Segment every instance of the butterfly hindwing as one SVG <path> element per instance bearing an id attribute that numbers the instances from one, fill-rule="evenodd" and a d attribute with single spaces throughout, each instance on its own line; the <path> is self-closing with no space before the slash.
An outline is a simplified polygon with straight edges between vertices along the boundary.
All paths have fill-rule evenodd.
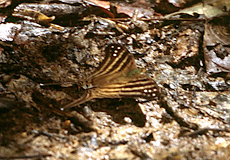
<path id="1" fill-rule="evenodd" d="M 97 88 L 97 92 L 100 92 L 100 95 L 103 95 L 105 99 L 106 98 L 123 98 L 138 97 L 149 98 L 154 97 L 158 94 L 157 92 L 158 90 L 155 81 L 144 75 L 139 75 L 139 76 L 132 79 L 129 79 L 129 81 L 122 83 L 124 82 L 117 83 L 99 87 Z"/>

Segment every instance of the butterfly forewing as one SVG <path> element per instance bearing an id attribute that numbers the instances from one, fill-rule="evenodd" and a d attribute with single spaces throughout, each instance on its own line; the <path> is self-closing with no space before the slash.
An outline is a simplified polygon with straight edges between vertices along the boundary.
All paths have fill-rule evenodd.
<path id="1" fill-rule="evenodd" d="M 119 81 L 119 77 L 127 75 L 128 72 L 136 68 L 136 65 L 135 60 L 132 54 L 124 47 L 123 47 L 119 44 L 111 44 L 105 49 L 106 55 L 105 53 L 105 58 L 101 64 L 99 66 L 96 72 L 87 79 L 89 79 L 88 81 L 92 83 L 93 86 L 99 86 L 111 83 L 111 81 L 115 81 L 118 79 Z"/>

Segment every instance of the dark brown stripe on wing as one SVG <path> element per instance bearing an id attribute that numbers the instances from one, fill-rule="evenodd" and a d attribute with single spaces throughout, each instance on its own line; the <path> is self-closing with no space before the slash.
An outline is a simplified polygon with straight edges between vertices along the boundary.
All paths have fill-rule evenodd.
<path id="1" fill-rule="evenodd" d="M 156 97 L 158 89 L 155 87 L 157 87 L 154 81 L 148 78 L 149 77 L 142 76 L 144 77 L 139 77 L 138 79 L 124 83 L 113 84 L 100 87 L 88 90 L 83 96 L 67 105 L 62 108 L 66 109 L 74 107 L 75 107 L 81 104 L 96 98 L 120 98 L 131 97 L 136 98 L 134 97 L 152 98 Z"/>
<path id="2" fill-rule="evenodd" d="M 66 110 L 70 108 L 75 107 L 86 102 L 91 100 L 95 98 L 97 98 L 93 96 L 91 90 L 89 90 L 85 93 L 79 98 L 68 104 L 61 108 L 65 110 Z"/>
<path id="3" fill-rule="evenodd" d="M 134 63 L 135 65 L 135 62 L 133 56 L 134 55 L 131 55 L 126 49 L 124 53 L 123 51 L 122 57 L 118 60 L 116 64 L 113 65 L 110 71 L 111 74 L 120 71 L 118 72 L 122 72 L 124 70 L 130 70 L 134 68 L 130 68 Z"/>
<path id="4" fill-rule="evenodd" d="M 106 53 L 105 57 L 103 61 L 99 66 L 96 72 L 91 76 L 90 75 L 90 79 L 92 76 L 92 78 L 96 76 L 100 76 L 106 74 L 111 71 L 112 71 L 111 68 L 116 64 L 119 59 L 121 59 L 122 56 L 125 51 L 126 53 L 126 49 L 120 46 L 119 47 L 120 47 L 119 51 L 116 52 L 118 53 L 114 53 L 115 47 L 117 48 L 117 47 L 119 46 L 115 45 L 112 44 L 108 46 L 105 51 Z M 118 55 L 115 57 L 112 55 L 114 54 Z M 113 49 L 110 47 L 114 46 L 114 48 Z"/>
<path id="5" fill-rule="evenodd" d="M 91 76 L 88 78 L 97 81 L 97 79 L 101 79 L 118 73 L 118 76 L 122 75 L 120 74 L 125 74 L 130 70 L 135 69 L 136 67 L 135 61 L 133 55 L 128 52 L 128 50 L 120 45 L 116 44 L 117 45 L 113 44 L 114 45 L 109 45 L 106 50 L 110 50 L 106 52 L 106 53 L 104 61 L 103 61 L 96 72 Z M 113 47 L 113 48 L 110 47 L 114 46 Z"/>
<path id="6" fill-rule="evenodd" d="M 118 99 L 120 97 L 147 97 L 154 97 L 157 95 L 157 91 L 158 91 L 156 83 L 152 80 L 144 77 L 144 78 L 138 80 L 130 81 L 127 83 L 113 84 L 100 87 L 97 89 L 101 92 L 99 93 L 105 96 L 106 95 L 110 96 L 113 95 L 117 95 Z"/>

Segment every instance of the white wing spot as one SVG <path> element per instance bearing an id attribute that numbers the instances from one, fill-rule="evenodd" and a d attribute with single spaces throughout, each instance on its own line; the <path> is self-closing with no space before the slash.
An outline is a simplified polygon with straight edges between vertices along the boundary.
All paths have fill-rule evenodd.
<path id="1" fill-rule="evenodd" d="M 118 55 L 114 53 L 113 56 L 116 57 Z"/>
<path id="2" fill-rule="evenodd" d="M 153 91 L 150 89 L 147 91 L 151 93 Z"/>
<path id="3" fill-rule="evenodd" d="M 152 93 L 152 96 L 156 96 L 156 94 L 154 93 Z"/>
<path id="4" fill-rule="evenodd" d="M 147 93 L 149 91 L 146 89 L 145 88 L 144 93 Z"/>
<path id="5" fill-rule="evenodd" d="M 118 51 L 116 50 L 113 52 L 118 53 Z"/>
<path id="6" fill-rule="evenodd" d="M 113 44 L 111 47 L 112 48 L 114 48 Z"/>
<path id="7" fill-rule="evenodd" d="M 122 48 L 119 46 L 116 48 L 119 50 Z"/>

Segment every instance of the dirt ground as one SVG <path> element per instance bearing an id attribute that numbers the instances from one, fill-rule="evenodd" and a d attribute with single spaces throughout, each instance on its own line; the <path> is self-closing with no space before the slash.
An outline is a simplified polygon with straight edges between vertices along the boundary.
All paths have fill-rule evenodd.
<path id="1" fill-rule="evenodd" d="M 230 126 L 229 57 L 229 22 L 223 21 L 229 18 L 228 15 L 214 17 L 210 20 L 206 20 L 200 15 L 183 15 L 169 19 L 165 19 L 165 15 L 178 10 L 179 2 L 175 4 L 163 1 L 158 1 L 154 4 L 148 1 L 143 2 L 135 1 L 135 5 L 130 2 L 115 2 L 103 1 L 96 5 L 91 1 L 60 0 L 56 1 L 15 1 L 5 0 L 0 5 L 0 112 L 0 159 L 17 159 L 66 160 L 104 159 L 113 160 L 185 160 L 193 159 L 198 160 L 228 160 L 230 156 Z M 136 67 L 141 69 L 142 73 L 155 82 L 159 94 L 150 98 L 140 97 L 101 98 L 92 100 L 77 106 L 68 111 L 61 110 L 62 107 L 80 97 L 89 90 L 83 87 L 84 79 L 94 73 L 105 58 L 107 45 L 118 43 L 135 57 Z M 190 6 L 197 1 L 188 0 L 186 5 Z M 109 2 L 110 10 L 106 8 Z"/>

